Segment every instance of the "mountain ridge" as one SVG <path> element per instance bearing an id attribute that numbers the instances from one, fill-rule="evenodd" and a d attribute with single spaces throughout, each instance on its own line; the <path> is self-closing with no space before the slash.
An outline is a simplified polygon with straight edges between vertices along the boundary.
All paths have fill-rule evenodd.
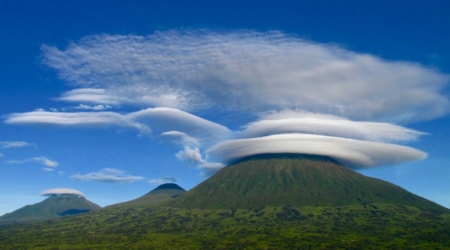
<path id="1" fill-rule="evenodd" d="M 66 216 L 78 214 L 100 209 L 101 207 L 82 196 L 71 194 L 54 194 L 46 199 L 38 203 L 31 205 L 27 205 L 12 212 L 4 215 L 0 217 L 0 224 L 25 223 L 45 220 L 58 218 Z"/>
<path id="2" fill-rule="evenodd" d="M 142 196 L 132 200 L 111 205 L 104 208 L 105 209 L 115 208 L 130 207 L 155 207 L 164 202 L 168 201 L 181 195 L 187 191 L 176 184 L 172 183 L 165 183 L 152 190 L 146 194 Z"/>
<path id="3" fill-rule="evenodd" d="M 422 209 L 429 209 L 439 211 L 450 211 L 444 207 L 411 193 L 406 190 L 391 183 L 362 175 L 341 164 L 337 161 L 329 157 L 316 155 L 294 154 L 261 154 L 242 159 L 221 169 L 217 173 L 177 199 L 165 203 L 162 205 L 183 208 L 220 209 L 225 208 L 249 208 L 269 206 L 339 206 L 356 204 L 375 203 L 401 204 L 415 206 Z"/>

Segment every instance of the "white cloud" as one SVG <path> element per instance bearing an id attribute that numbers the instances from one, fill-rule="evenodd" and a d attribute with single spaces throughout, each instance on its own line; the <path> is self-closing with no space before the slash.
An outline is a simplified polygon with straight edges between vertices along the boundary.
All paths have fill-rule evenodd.
<path id="1" fill-rule="evenodd" d="M 135 122 L 136 122 L 148 125 L 155 133 L 161 133 L 173 131 L 177 131 L 185 134 L 197 139 L 200 144 L 205 145 L 210 145 L 231 137 L 232 132 L 224 126 L 180 110 L 171 108 L 149 108 L 144 110 L 139 111 L 127 114 L 127 118 Z"/>
<path id="2" fill-rule="evenodd" d="M 51 112 L 40 110 L 35 111 L 22 113 L 14 113 L 7 116 L 5 123 L 10 124 L 50 124 L 66 126 L 83 125 L 101 125 L 120 124 L 126 122 L 120 114 L 112 112 L 78 112 L 74 113 L 62 112 Z"/>
<path id="3" fill-rule="evenodd" d="M 157 179 L 152 179 L 148 181 L 150 184 L 159 185 L 167 183 L 173 183 L 177 182 L 177 178 L 172 177 L 168 176 L 165 176 L 165 177 Z"/>
<path id="4" fill-rule="evenodd" d="M 196 138 L 190 136 L 185 133 L 178 131 L 169 131 L 161 133 L 161 136 L 170 138 L 172 141 L 173 142 L 177 144 L 193 146 L 200 146 L 200 144 Z"/>
<path id="5" fill-rule="evenodd" d="M 43 168 L 44 171 L 51 172 L 55 170 L 52 168 Z"/>
<path id="6" fill-rule="evenodd" d="M 116 97 L 110 96 L 106 93 L 105 89 L 85 88 L 79 88 L 81 89 L 76 89 L 66 92 L 60 98 L 56 98 L 59 100 L 73 102 L 86 102 L 93 103 L 110 104 L 112 105 L 121 103 L 120 97 Z"/>
<path id="7" fill-rule="evenodd" d="M 144 179 L 144 177 L 138 176 L 125 175 L 123 171 L 116 169 L 108 168 L 106 168 L 98 172 L 94 172 L 83 175 L 78 174 L 74 175 L 71 176 L 72 179 L 83 181 L 96 181 L 100 182 L 117 183 L 132 183 L 132 182 Z"/>
<path id="8" fill-rule="evenodd" d="M 47 167 L 54 168 L 58 166 L 60 164 L 56 161 L 51 160 L 46 157 L 33 157 L 35 158 L 31 158 L 22 160 L 13 160 L 5 161 L 5 163 L 14 164 L 22 164 L 32 162 L 38 162 L 42 164 Z"/>
<path id="9" fill-rule="evenodd" d="M 136 129 L 143 134 L 147 134 L 153 131 L 159 134 L 165 132 L 176 131 L 188 135 L 192 138 L 198 138 L 199 143 L 209 145 L 230 137 L 232 133 L 226 127 L 180 110 L 169 108 L 150 108 L 139 111 L 126 114 L 121 114 L 113 112 L 50 112 L 41 110 L 23 113 L 17 113 L 11 114 L 6 117 L 5 123 L 10 124 L 44 124 L 66 126 L 117 126 L 128 127 Z"/>
<path id="10" fill-rule="evenodd" d="M 108 104 L 134 104 L 172 107 L 190 110 L 216 108 L 243 111 L 263 111 L 271 109 L 300 108 L 314 112 L 331 113 L 359 120 L 384 120 L 405 122 L 432 119 L 448 113 L 450 100 L 441 92 L 449 80 L 449 76 L 418 64 L 402 61 L 390 61 L 368 54 L 357 53 L 334 45 L 316 43 L 278 32 L 262 32 L 242 31 L 221 33 L 202 30 L 198 31 L 179 31 L 157 32 L 149 36 L 121 35 L 101 35 L 86 37 L 75 43 L 70 43 L 63 51 L 47 45 L 42 46 L 45 64 L 57 71 L 60 78 L 79 88 L 63 95 L 62 100 Z"/>
<path id="11" fill-rule="evenodd" d="M 1 152 L 0 154 L 0 158 L 4 157 L 4 156 Z"/>
<path id="12" fill-rule="evenodd" d="M 283 112 L 285 113 L 272 114 L 262 118 L 263 119 L 249 124 L 245 126 L 243 131 L 237 135 L 241 138 L 247 138 L 258 137 L 277 134 L 288 133 L 295 133 L 314 134 L 364 140 L 388 142 L 401 141 L 414 141 L 420 136 L 426 134 L 424 133 L 388 123 L 372 122 L 358 122 L 339 117 L 320 114 L 316 114 L 304 112 Z"/>
<path id="13" fill-rule="evenodd" d="M 53 188 L 55 189 L 50 189 L 42 191 L 40 195 L 45 196 L 57 195 L 66 194 L 72 194 L 85 197 L 85 195 L 81 192 L 77 190 L 73 189 L 65 188 Z"/>
<path id="14" fill-rule="evenodd" d="M 74 107 L 75 109 L 88 110 L 93 110 L 98 111 L 105 110 L 113 108 L 112 107 L 108 105 L 98 105 L 92 106 L 83 104 L 79 104 L 79 106 Z"/>
<path id="15" fill-rule="evenodd" d="M 271 153 L 294 153 L 318 155 L 323 155 L 331 157 L 350 167 L 357 169 L 367 168 L 379 166 L 386 166 L 399 164 L 410 161 L 419 160 L 426 158 L 427 154 L 423 152 L 409 147 L 378 142 L 365 141 L 335 137 L 304 134 L 281 134 L 257 138 L 233 140 L 222 142 L 207 151 L 208 156 L 229 164 L 245 157 L 253 155 Z"/>
<path id="16" fill-rule="evenodd" d="M 176 155 L 176 156 L 179 160 L 186 161 L 193 164 L 200 164 L 204 163 L 204 159 L 203 161 L 199 148 L 192 148 L 188 146 L 185 146 L 183 150 L 179 151 Z"/>
<path id="17" fill-rule="evenodd" d="M 198 166 L 198 168 L 199 168 L 203 170 L 203 171 L 202 175 L 206 177 L 212 176 L 214 174 L 219 170 L 225 166 L 224 164 L 216 162 L 205 162 Z"/>
<path id="18" fill-rule="evenodd" d="M 0 142 L 0 148 L 4 149 L 9 148 L 19 148 L 29 146 L 34 146 L 34 144 L 22 141 L 4 141 Z"/>

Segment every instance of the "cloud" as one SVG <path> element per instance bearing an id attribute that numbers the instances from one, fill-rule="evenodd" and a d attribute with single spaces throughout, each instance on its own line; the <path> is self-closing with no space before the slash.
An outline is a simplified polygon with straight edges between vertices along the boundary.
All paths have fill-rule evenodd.
<path id="1" fill-rule="evenodd" d="M 312 42 L 277 31 L 269 32 L 238 31 L 230 32 L 214 32 L 206 30 L 157 32 L 147 36 L 125 35 L 98 35 L 86 37 L 77 42 L 70 43 L 64 50 L 43 44 L 42 49 L 44 58 L 43 63 L 56 70 L 59 76 L 77 89 L 65 93 L 60 99 L 67 101 L 88 102 L 102 104 L 125 104 L 173 107 L 185 110 L 202 110 L 214 108 L 243 112 L 248 112 L 300 108 L 314 112 L 335 114 L 357 120 L 378 120 L 402 122 L 411 122 L 436 118 L 447 114 L 450 106 L 448 98 L 442 93 L 450 78 L 445 74 L 416 63 L 401 61 L 388 61 L 373 55 L 354 52 L 335 45 Z"/>
<path id="2" fill-rule="evenodd" d="M 327 136 L 304 134 L 282 134 L 256 138 L 232 140 L 223 142 L 216 145 L 207 151 L 209 157 L 218 159 L 222 162 L 229 164 L 248 156 L 260 154 L 273 153 L 294 153 L 318 155 L 323 155 L 331 157 L 352 168 L 357 169 L 370 168 L 370 167 L 394 165 L 416 160 L 420 160 L 426 158 L 427 154 L 423 152 L 409 147 L 378 142 L 365 141 L 335 137 Z"/>
<path id="3" fill-rule="evenodd" d="M 0 158 L 4 157 L 4 156 L 1 152 L 0 154 Z"/>
<path id="4" fill-rule="evenodd" d="M 179 151 L 176 155 L 176 156 L 179 160 L 186 161 L 193 164 L 200 164 L 204 163 L 204 159 L 203 161 L 199 148 L 192 148 L 188 146 L 185 146 L 183 150 Z"/>
<path id="5" fill-rule="evenodd" d="M 43 168 L 44 171 L 51 172 L 55 170 L 52 168 Z"/>
<path id="6" fill-rule="evenodd" d="M 32 162 L 38 162 L 44 165 L 44 166 L 54 168 L 58 166 L 60 164 L 56 161 L 51 160 L 46 157 L 33 157 L 35 158 L 31 158 L 23 160 L 13 160 L 5 161 L 5 163 L 14 164 L 22 164 Z"/>
<path id="7" fill-rule="evenodd" d="M 231 131 L 222 125 L 212 122 L 180 110 L 169 108 L 150 108 L 126 114 L 121 114 L 113 112 L 51 112 L 39 110 L 23 113 L 14 113 L 6 116 L 5 124 L 43 124 L 65 126 L 117 126 L 133 128 L 144 134 L 149 134 L 152 130 L 158 134 L 166 132 L 175 131 L 186 134 L 185 138 L 198 138 L 198 143 L 209 144 L 216 143 L 231 136 Z"/>
<path id="8" fill-rule="evenodd" d="M 152 179 L 148 181 L 151 184 L 159 185 L 167 183 L 173 183 L 177 182 L 177 178 L 172 177 L 168 176 L 165 176 L 165 177 L 157 179 Z"/>
<path id="9" fill-rule="evenodd" d="M 229 129 L 224 126 L 181 110 L 170 108 L 150 108 L 128 114 L 126 118 L 135 122 L 148 125 L 155 133 L 161 133 L 173 131 L 184 133 L 192 138 L 196 138 L 200 144 L 206 145 L 210 145 L 231 137 L 232 133 Z"/>
<path id="10" fill-rule="evenodd" d="M 45 196 L 57 195 L 66 194 L 72 194 L 84 197 L 86 196 L 81 192 L 77 190 L 73 189 L 65 188 L 53 188 L 55 189 L 50 189 L 42 191 L 40 195 Z"/>
<path id="11" fill-rule="evenodd" d="M 401 141 L 413 141 L 425 133 L 403 127 L 387 123 L 375 122 L 361 122 L 353 121 L 340 117 L 320 114 L 316 114 L 305 112 L 297 112 L 289 111 L 276 114 L 271 114 L 261 120 L 249 124 L 243 127 L 245 129 L 238 134 L 238 138 L 246 138 L 259 137 L 277 134 L 290 133 L 295 133 L 314 134 L 364 140 L 388 142 Z"/>
<path id="12" fill-rule="evenodd" d="M 126 123 L 124 119 L 120 114 L 112 112 L 76 112 L 72 113 L 64 112 L 51 112 L 40 110 L 35 111 L 22 113 L 15 113 L 11 114 L 6 117 L 5 123 L 10 124 L 51 124 L 64 126 L 85 125 L 106 125 Z"/>
<path id="13" fill-rule="evenodd" d="M 4 141 L 0 142 L 0 148 L 4 149 L 9 148 L 19 148 L 29 146 L 34 146 L 34 144 L 22 141 Z"/>
<path id="14" fill-rule="evenodd" d="M 76 89 L 66 92 L 62 95 L 62 97 L 56 99 L 59 100 L 73 102 L 78 102 L 99 103 L 104 104 L 109 105 L 107 104 L 113 105 L 121 103 L 120 97 L 116 97 L 110 96 L 106 93 L 105 89 L 85 88 L 79 88 L 81 89 Z"/>
<path id="15" fill-rule="evenodd" d="M 74 175 L 71 176 L 72 179 L 83 181 L 96 181 L 100 182 L 117 183 L 131 183 L 140 180 L 144 179 L 144 177 L 138 176 L 125 175 L 123 171 L 116 169 L 108 168 L 106 168 L 98 172 L 94 172 L 83 175 L 78 174 Z"/>
<path id="16" fill-rule="evenodd" d="M 169 131 L 161 133 L 161 136 L 170 138 L 172 141 L 173 142 L 177 144 L 195 146 L 199 146 L 200 144 L 196 138 L 190 136 L 185 133 L 178 131 Z"/>
<path id="17" fill-rule="evenodd" d="M 98 105 L 92 106 L 83 104 L 79 104 L 79 106 L 74 107 L 74 109 L 89 110 L 93 110 L 97 111 L 111 109 L 112 107 L 108 105 Z"/>
<path id="18" fill-rule="evenodd" d="M 202 176 L 207 177 L 211 176 L 226 165 L 223 164 L 218 162 L 205 162 L 198 166 L 198 168 L 199 168 L 203 170 Z"/>

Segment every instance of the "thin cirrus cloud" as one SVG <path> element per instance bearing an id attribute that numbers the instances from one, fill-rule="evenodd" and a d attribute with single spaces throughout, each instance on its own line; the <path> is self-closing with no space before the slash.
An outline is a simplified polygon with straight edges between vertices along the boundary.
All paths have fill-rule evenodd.
<path id="1" fill-rule="evenodd" d="M 72 175 L 71 178 L 76 180 L 85 181 L 95 181 L 99 182 L 116 183 L 130 183 L 144 179 L 144 177 L 139 176 L 125 175 L 123 171 L 116 169 L 110 168 L 106 168 L 98 172 L 94 172 L 82 175 L 80 174 Z"/>
<path id="2" fill-rule="evenodd" d="M 279 134 L 262 137 L 246 139 L 229 140 L 218 144 L 208 150 L 207 152 L 209 156 L 222 162 L 229 164 L 237 161 L 248 156 L 261 154 L 274 153 L 293 153 L 319 155 L 325 155 L 331 157 L 352 168 L 357 169 L 362 169 L 377 166 L 389 166 L 417 160 L 421 160 L 427 157 L 427 154 L 419 150 L 414 149 L 410 147 L 379 142 L 366 141 L 319 135 L 301 134 Z"/>
<path id="3" fill-rule="evenodd" d="M 42 157 L 37 157 L 21 160 L 11 160 L 5 161 L 5 163 L 12 164 L 23 164 L 33 162 L 38 162 L 49 168 L 54 168 L 58 166 L 60 164 L 56 161 L 51 160 L 46 157 L 40 156 Z"/>
<path id="4" fill-rule="evenodd" d="M 214 108 L 244 112 L 300 108 L 313 112 L 335 114 L 357 120 L 378 120 L 402 122 L 410 122 L 433 119 L 448 114 L 449 100 L 442 92 L 450 78 L 445 74 L 419 64 L 402 61 L 388 61 L 373 55 L 354 52 L 335 45 L 312 42 L 277 31 L 269 32 L 238 31 L 230 32 L 216 32 L 204 30 L 157 32 L 147 36 L 125 35 L 98 35 L 86 37 L 70 44 L 63 50 L 43 44 L 43 63 L 57 71 L 59 77 L 76 88 L 62 95 L 61 100 L 105 104 L 132 104 L 171 107 L 186 110 L 194 110 Z"/>
<path id="5" fill-rule="evenodd" d="M 74 189 L 64 188 L 53 188 L 55 189 L 51 189 L 43 190 L 40 195 L 43 196 L 61 195 L 64 194 L 71 194 L 80 196 L 85 197 L 85 195 L 80 191 Z"/>
<path id="6" fill-rule="evenodd" d="M 90 105 L 80 104 L 78 106 L 74 107 L 74 109 L 85 110 L 93 110 L 98 111 L 105 110 L 113 108 L 112 107 L 108 105 L 101 105 L 103 104 L 92 106 Z"/>
<path id="7" fill-rule="evenodd" d="M 0 147 L 1 149 L 14 148 L 18 148 L 30 146 L 34 146 L 34 144 L 23 141 L 4 141 L 0 142 Z"/>

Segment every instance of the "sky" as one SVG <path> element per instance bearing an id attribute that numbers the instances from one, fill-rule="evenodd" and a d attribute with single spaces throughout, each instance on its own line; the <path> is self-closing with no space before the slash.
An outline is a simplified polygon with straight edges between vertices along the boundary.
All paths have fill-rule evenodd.
<path id="1" fill-rule="evenodd" d="M 188 191 L 228 164 L 247 156 L 264 153 L 298 153 L 328 155 L 362 174 L 391 182 L 450 209 L 450 139 L 449 132 L 450 32 L 448 11 L 450 4 L 444 1 L 409 1 L 405 3 L 386 1 L 184 1 L 55 1 L 0 1 L 0 61 L 0 215 L 43 200 L 52 193 L 75 193 L 103 206 L 134 199 L 167 182 L 176 183 Z"/>

